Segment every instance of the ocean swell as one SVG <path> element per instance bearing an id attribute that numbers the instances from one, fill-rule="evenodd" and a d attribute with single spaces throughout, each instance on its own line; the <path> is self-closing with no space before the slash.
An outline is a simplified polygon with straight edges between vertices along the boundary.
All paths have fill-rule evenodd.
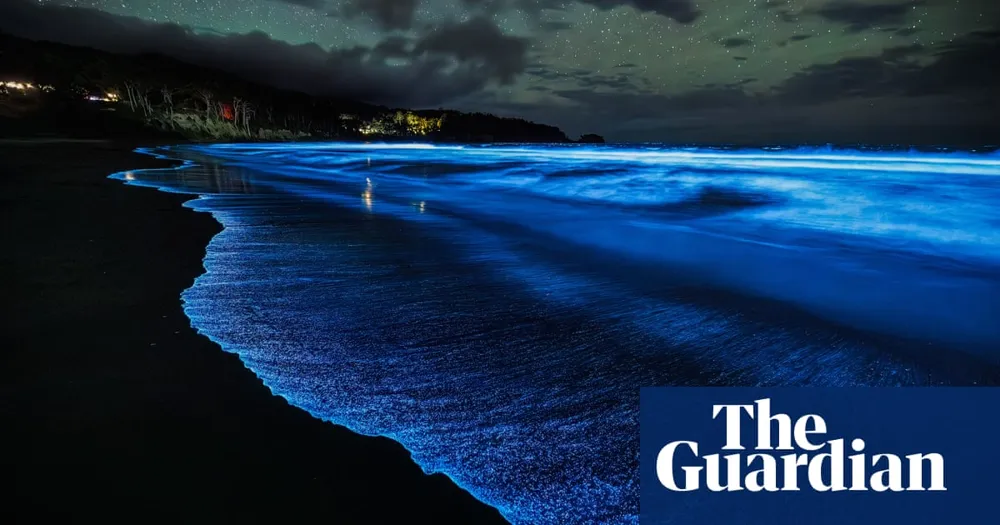
<path id="1" fill-rule="evenodd" d="M 366 434 L 389 436 L 406 446 L 426 471 L 443 472 L 515 523 L 635 523 L 638 519 L 638 388 L 657 385 L 885 385 L 1000 384 L 1000 184 L 1000 156 L 983 154 L 809 150 L 771 151 L 678 150 L 669 148 L 376 145 L 351 144 L 245 145 L 167 147 L 149 152 L 190 161 L 179 169 L 116 173 L 126 182 L 202 196 L 186 205 L 212 214 L 225 226 L 206 250 L 205 272 L 182 297 L 195 328 L 241 358 L 277 394 L 318 417 Z M 696 522 L 701 508 L 679 509 L 678 523 Z"/>

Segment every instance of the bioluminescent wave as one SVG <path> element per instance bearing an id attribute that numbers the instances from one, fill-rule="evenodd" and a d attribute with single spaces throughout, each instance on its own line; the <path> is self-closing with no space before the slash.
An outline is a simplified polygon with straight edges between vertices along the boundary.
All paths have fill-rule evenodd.
<path id="1" fill-rule="evenodd" d="M 164 148 L 154 153 L 192 161 L 183 168 L 116 174 L 132 183 L 203 196 L 188 205 L 211 213 L 226 227 L 208 246 L 204 273 L 182 297 L 194 327 L 239 356 L 277 394 L 322 419 L 401 441 L 427 471 L 443 472 L 516 524 L 631 523 L 638 521 L 638 387 L 660 385 L 1000 385 L 1000 169 L 1000 155 L 988 154 L 798 150 L 764 151 L 608 147 L 455 146 L 335 144 L 274 145 L 248 144 Z M 698 522 L 702 508 L 678 509 L 678 523 Z"/>

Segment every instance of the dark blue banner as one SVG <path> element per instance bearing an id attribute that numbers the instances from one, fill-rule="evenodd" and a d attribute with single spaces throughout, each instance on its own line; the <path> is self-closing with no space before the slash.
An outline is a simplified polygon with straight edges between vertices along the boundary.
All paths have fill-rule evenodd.
<path id="1" fill-rule="evenodd" d="M 644 388 L 641 393 L 640 422 L 641 524 L 701 525 L 940 524 L 1000 523 L 1000 388 Z"/>

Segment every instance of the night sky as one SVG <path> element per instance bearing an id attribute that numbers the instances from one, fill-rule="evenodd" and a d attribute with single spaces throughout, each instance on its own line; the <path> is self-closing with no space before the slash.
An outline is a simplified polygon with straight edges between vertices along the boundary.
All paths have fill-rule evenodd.
<path id="1" fill-rule="evenodd" d="M 397 107 L 448 107 L 522 117 L 559 126 L 572 135 L 594 131 L 612 140 L 687 142 L 861 142 L 926 141 L 937 135 L 992 138 L 1000 112 L 993 93 L 999 85 L 1000 0 L 979 0 L 529 0 L 5 0 L 0 28 L 17 34 L 93 45 L 114 50 L 154 50 L 229 69 L 261 81 L 319 94 L 340 94 Z"/>

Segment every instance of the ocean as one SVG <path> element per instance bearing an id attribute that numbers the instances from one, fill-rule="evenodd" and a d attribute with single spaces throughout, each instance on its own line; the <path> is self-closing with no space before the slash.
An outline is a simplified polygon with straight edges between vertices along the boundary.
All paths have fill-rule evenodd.
<path id="1" fill-rule="evenodd" d="M 276 394 L 315 416 L 365 434 L 386 436 L 403 444 L 426 472 L 442 472 L 516 524 L 634 523 L 638 521 L 638 400 L 640 386 L 699 385 L 780 386 L 1000 385 L 1000 154 L 985 153 L 803 149 L 712 149 L 657 146 L 345 144 L 190 145 L 149 149 L 146 153 L 187 161 L 177 169 L 131 171 L 112 175 L 131 184 L 200 196 L 185 205 L 211 214 L 225 227 L 206 248 L 205 273 L 180 297 L 194 328 L 240 358 Z"/>

